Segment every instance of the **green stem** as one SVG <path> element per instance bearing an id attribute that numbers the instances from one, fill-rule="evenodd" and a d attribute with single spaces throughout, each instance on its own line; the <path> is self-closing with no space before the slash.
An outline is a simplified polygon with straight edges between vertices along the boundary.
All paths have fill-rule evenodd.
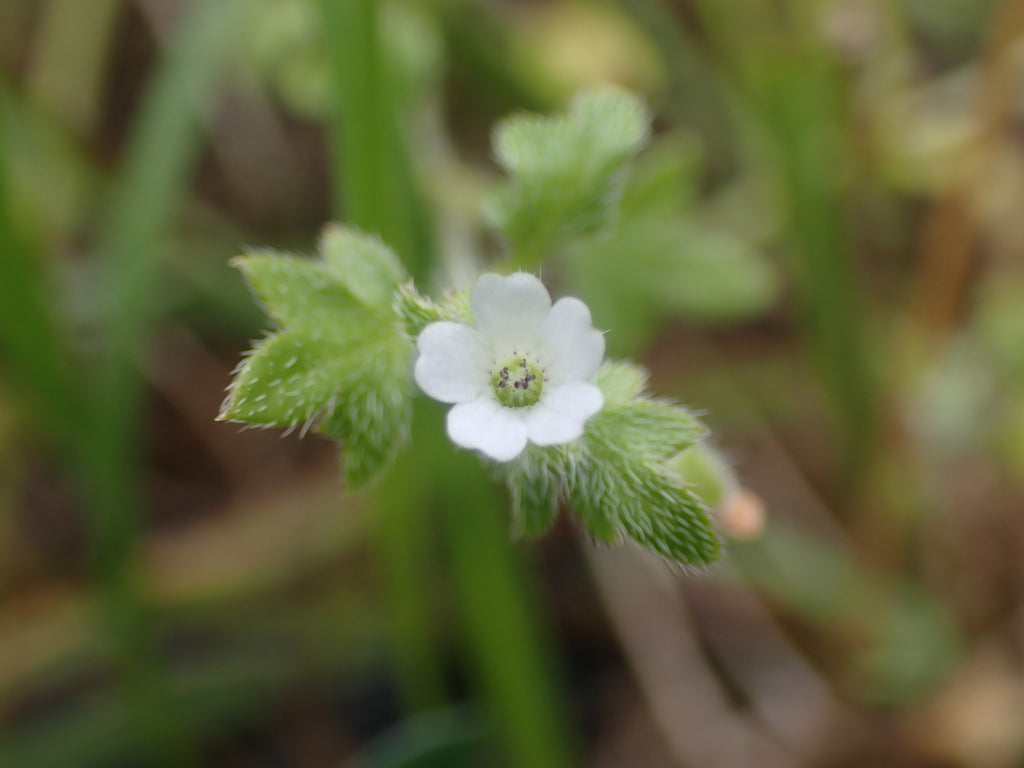
<path id="1" fill-rule="evenodd" d="M 422 206 L 414 190 L 413 175 L 397 124 L 397 107 L 381 27 L 380 4 L 374 0 L 320 0 L 332 81 L 332 109 L 329 130 L 334 215 L 365 231 L 376 234 L 394 248 L 416 280 L 425 280 L 430 265 Z M 431 596 L 427 533 L 424 509 L 397 467 L 370 497 L 376 519 L 376 550 L 391 605 L 393 649 L 399 686 L 407 706 L 416 709 L 437 704 L 444 695 L 428 611 Z"/>
<path id="2" fill-rule="evenodd" d="M 409 711 L 425 710 L 441 705 L 446 698 L 442 672 L 438 659 L 432 609 L 438 607 L 430 588 L 436 581 L 436 570 L 429 551 L 425 510 L 422 500 L 427 494 L 429 480 L 415 450 L 404 450 L 389 471 L 392 479 L 380 483 L 368 496 L 368 505 L 372 511 L 377 556 L 382 566 L 385 588 L 388 595 L 394 644 L 393 651 L 400 691 Z"/>
<path id="3" fill-rule="evenodd" d="M 454 591 L 459 603 L 466 640 L 505 755 L 504 765 L 538 768 L 565 768 L 575 763 L 563 706 L 553 684 L 551 649 L 534 612 L 526 572 L 509 542 L 509 529 L 499 501 L 478 460 L 469 452 L 456 450 L 446 441 L 442 406 L 424 402 L 424 423 L 417 434 L 434 436 L 435 443 L 421 439 L 419 453 L 433 478 L 437 504 L 441 511 L 450 552 Z"/>

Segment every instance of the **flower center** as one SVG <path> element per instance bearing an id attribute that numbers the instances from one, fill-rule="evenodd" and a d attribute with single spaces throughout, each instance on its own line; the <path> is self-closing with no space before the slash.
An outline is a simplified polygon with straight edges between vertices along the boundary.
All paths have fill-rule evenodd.
<path id="1" fill-rule="evenodd" d="M 543 369 L 526 355 L 515 354 L 494 366 L 491 375 L 491 384 L 497 399 L 504 406 L 514 408 L 532 406 L 540 399 L 543 386 Z"/>

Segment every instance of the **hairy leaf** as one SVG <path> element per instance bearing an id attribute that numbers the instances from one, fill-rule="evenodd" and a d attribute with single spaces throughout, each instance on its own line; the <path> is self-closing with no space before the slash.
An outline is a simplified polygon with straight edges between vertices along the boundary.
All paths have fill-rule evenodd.
<path id="1" fill-rule="evenodd" d="M 344 471 L 348 486 L 355 489 L 376 477 L 408 437 L 410 415 L 409 369 L 413 349 L 393 308 L 391 297 L 405 276 L 391 252 L 377 240 L 351 230 L 331 226 L 321 242 L 323 259 L 312 260 L 268 252 L 251 254 L 235 259 L 271 316 L 284 328 L 255 346 L 239 368 L 219 418 L 261 426 L 312 429 L 344 444 Z"/>
<path id="2" fill-rule="evenodd" d="M 470 320 L 469 295 L 464 291 L 452 291 L 439 302 L 420 296 L 411 281 L 400 285 L 393 298 L 393 308 L 407 335 L 415 339 L 428 324 L 445 320 L 467 324 Z"/>
<path id="3" fill-rule="evenodd" d="M 690 565 L 704 565 L 718 558 L 719 544 L 700 499 L 662 467 L 667 451 L 677 452 L 691 444 L 701 434 L 693 429 L 694 419 L 682 409 L 678 419 L 667 418 L 662 410 L 672 407 L 654 403 L 655 410 L 647 410 L 648 404 L 641 400 L 621 407 L 605 409 L 588 422 L 569 491 L 570 499 L 586 526 L 603 538 L 609 523 L 613 523 L 637 543 L 669 559 Z"/>
<path id="4" fill-rule="evenodd" d="M 308 329 L 312 331 L 331 331 L 358 321 L 362 314 L 359 305 L 351 293 L 334 272 L 322 262 L 271 251 L 264 251 L 245 254 L 233 260 L 232 264 L 243 272 L 253 291 L 263 304 L 266 312 L 283 327 Z"/>
<path id="5" fill-rule="evenodd" d="M 344 446 L 343 469 L 347 486 L 351 488 L 361 487 L 376 478 L 390 462 L 399 448 L 408 440 L 411 417 L 411 401 L 407 377 L 408 355 L 394 355 L 393 360 L 378 359 L 376 371 L 371 365 L 364 369 L 365 376 L 351 383 L 345 394 L 345 402 L 329 411 L 317 429 L 323 435 L 342 441 Z"/>
<path id="6" fill-rule="evenodd" d="M 568 500 L 588 532 L 602 541 L 613 542 L 624 534 L 646 548 L 675 562 L 701 566 L 717 559 L 719 544 L 701 501 L 666 464 L 668 460 L 692 446 L 705 435 L 705 428 L 689 411 L 677 405 L 644 397 L 645 372 L 635 365 L 619 362 L 605 363 L 594 379 L 605 395 L 605 407 L 586 423 L 584 436 L 570 444 L 543 448 L 530 445 L 519 458 L 502 467 L 513 499 L 516 531 L 529 535 L 543 533 L 553 522 L 560 497 Z"/>
<path id="7" fill-rule="evenodd" d="M 621 405 L 638 398 L 644 391 L 647 383 L 647 372 L 641 367 L 634 364 L 622 361 L 605 361 L 595 375 L 595 383 L 603 393 L 606 407 Z"/>
<path id="8" fill-rule="evenodd" d="M 608 223 L 621 190 L 621 171 L 627 159 L 639 149 L 647 139 L 649 118 L 643 104 L 633 96 L 617 90 L 609 89 L 584 94 L 575 100 L 566 115 L 557 117 L 517 116 L 503 121 L 495 132 L 494 145 L 498 161 L 512 177 L 487 200 L 485 210 L 491 220 L 517 250 L 539 260 L 545 249 L 559 244 L 568 238 L 600 229 Z"/>
<path id="9" fill-rule="evenodd" d="M 254 348 L 249 356 L 242 362 L 222 411 L 222 418 L 263 426 L 292 428 L 312 421 L 329 403 L 336 390 L 336 383 L 345 364 L 341 347 L 336 344 L 315 336 L 302 329 L 290 329 L 271 336 Z"/>
<path id="10" fill-rule="evenodd" d="M 394 253 L 377 238 L 367 236 L 351 229 L 335 225 L 327 225 L 320 241 L 320 250 L 325 263 L 346 286 L 355 298 L 367 307 L 386 308 L 390 306 L 393 294 L 406 277 L 405 271 Z"/>
<path id="11" fill-rule="evenodd" d="M 507 468 L 509 488 L 513 506 L 513 531 L 518 535 L 532 537 L 541 535 L 548 530 L 556 518 L 560 498 L 564 496 L 564 458 L 561 452 L 547 450 L 531 445 Z"/>

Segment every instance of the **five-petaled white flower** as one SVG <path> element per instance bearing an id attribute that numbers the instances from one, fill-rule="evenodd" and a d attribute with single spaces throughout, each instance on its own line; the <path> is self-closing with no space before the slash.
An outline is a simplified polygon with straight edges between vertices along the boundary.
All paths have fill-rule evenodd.
<path id="1" fill-rule="evenodd" d="M 582 436 L 585 421 L 601 409 L 604 395 L 590 381 L 603 359 L 605 344 L 603 334 L 593 328 L 589 309 L 579 299 L 565 297 L 553 304 L 541 280 L 524 272 L 504 277 L 494 274 L 482 275 L 471 292 L 470 303 L 476 327 L 448 321 L 429 323 L 417 340 L 419 353 L 414 372 L 416 382 L 425 393 L 436 400 L 454 404 L 447 417 L 447 433 L 458 446 L 479 450 L 497 461 L 510 461 L 519 455 L 529 442 L 544 446 L 566 443 Z"/>

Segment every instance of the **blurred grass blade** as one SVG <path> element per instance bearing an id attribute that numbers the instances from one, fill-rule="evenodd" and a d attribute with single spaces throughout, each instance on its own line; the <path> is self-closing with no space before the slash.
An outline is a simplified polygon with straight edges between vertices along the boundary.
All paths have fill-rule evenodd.
<path id="1" fill-rule="evenodd" d="M 0 253 L 3 257 L 0 261 L 0 343 L 6 358 L 7 373 L 21 389 L 37 412 L 59 436 L 71 441 L 81 414 L 68 385 L 67 352 L 54 311 L 57 305 L 47 276 L 44 262 L 30 246 L 26 234 L 17 227 L 9 199 L 7 154 L 13 146 L 8 142 L 9 94 L 0 86 Z"/>
<path id="2" fill-rule="evenodd" d="M 850 156 L 844 105 L 845 88 L 836 63 L 816 40 L 815 16 L 795 2 L 782 3 L 700 0 L 699 10 L 710 36 L 732 68 L 742 96 L 762 125 L 788 216 L 788 236 L 792 259 L 791 264 L 809 347 L 832 405 L 840 435 L 844 486 L 852 490 L 865 470 L 875 431 L 875 383 L 864 336 L 858 287 L 846 229 L 842 194 L 841 159 Z"/>
<path id="3" fill-rule="evenodd" d="M 484 732 L 473 712 L 450 708 L 418 716 L 402 722 L 375 739 L 362 753 L 349 764 L 351 768 L 476 768 L 482 765 L 490 765 L 490 761 L 482 762 Z"/>
<path id="4" fill-rule="evenodd" d="M 367 500 L 371 511 L 376 555 L 388 597 L 393 661 L 405 707 L 410 711 L 425 710 L 438 706 L 445 700 L 445 688 L 435 633 L 434 610 L 438 607 L 434 596 L 439 571 L 430 551 L 433 541 L 432 526 L 427 523 L 427 507 L 422 501 L 428 497 L 432 482 L 417 451 L 406 448 L 400 453 L 386 478 L 370 491 Z"/>
<path id="5" fill-rule="evenodd" d="M 850 156 L 844 110 L 844 89 L 840 71 L 817 39 L 816 15 L 801 3 L 728 0 L 698 0 L 697 10 L 720 59 L 731 68 L 741 97 L 762 126 L 788 215 L 788 236 L 799 303 L 809 347 L 832 405 L 840 435 L 845 487 L 852 489 L 865 469 L 875 430 L 875 383 L 862 326 L 860 299 L 844 219 L 840 160 Z"/>
<path id="6" fill-rule="evenodd" d="M 381 4 L 375 0 L 320 0 L 331 78 L 331 177 L 335 216 L 369 233 L 378 235 L 398 253 L 412 276 L 422 284 L 428 275 L 431 251 L 428 220 L 419 194 L 409 152 L 399 127 L 399 105 L 381 19 Z"/>
<path id="7" fill-rule="evenodd" d="M 413 444 L 414 460 L 426 466 L 444 498 L 447 537 L 466 624 L 467 639 L 476 657 L 480 677 L 512 765 L 559 768 L 569 764 L 564 726 L 548 686 L 537 633 L 509 551 L 507 532 L 500 523 L 493 492 L 470 455 L 453 453 L 449 445 L 432 444 L 426 434 L 443 441 L 444 429 L 438 422 L 415 432 L 425 439 Z M 321 0 L 332 74 L 333 102 L 331 133 L 335 209 L 348 223 L 380 235 L 402 257 L 413 277 L 422 282 L 429 272 L 428 250 L 418 245 L 420 213 L 411 182 L 413 176 L 396 122 L 395 92 L 390 75 L 379 13 L 381 4 L 372 0 Z M 413 541 L 430 529 L 423 518 L 426 507 L 420 499 L 396 496 L 378 507 L 381 554 L 395 606 L 429 604 L 429 582 L 416 575 L 428 572 L 421 560 L 425 548 Z M 429 628 L 415 626 L 426 617 L 405 613 L 396 623 L 399 659 L 429 659 Z M 423 670 L 402 681 L 407 693 L 433 674 Z M 393 476 L 390 482 L 404 482 L 404 478 Z"/>
<path id="8" fill-rule="evenodd" d="M 13 768 L 104 768 L 139 765 L 134 754 L 147 735 L 136 730 L 137 720 L 136 703 L 126 696 L 114 695 L 87 696 L 80 704 L 64 708 L 37 723 L 27 723 L 0 734 L 0 765 Z M 225 728 L 250 720 L 263 702 L 285 689 L 293 668 L 290 660 L 235 645 L 228 656 L 215 658 L 189 669 L 168 682 L 166 696 L 168 708 L 164 713 L 185 711 L 191 713 L 197 734 L 210 738 L 222 737 Z M 191 763 L 175 761 L 178 750 L 172 744 L 163 758 L 166 765 L 184 768 Z"/>
<path id="9" fill-rule="evenodd" d="M 667 78 L 664 97 L 664 111 L 676 124 L 692 127 L 700 137 L 706 163 L 714 175 L 723 177 L 735 170 L 734 130 L 729 121 L 718 75 L 693 36 L 682 22 L 673 16 L 674 9 L 662 0 L 616 0 L 616 5 L 646 33 L 664 60 Z"/>
<path id="10" fill-rule="evenodd" d="M 834 158 L 845 157 L 839 96 L 842 91 L 831 67 L 816 54 L 787 52 L 771 59 L 761 71 L 765 80 L 756 85 L 762 113 L 772 137 L 789 209 L 795 276 L 813 353 L 837 414 L 844 449 L 845 481 L 850 486 L 863 471 L 874 430 L 875 393 L 861 321 L 858 290 L 850 253 Z"/>
<path id="11" fill-rule="evenodd" d="M 28 80 L 28 90 L 34 101 L 72 126 L 82 135 L 91 135 L 99 116 L 103 80 L 113 34 L 123 0 L 92 0 L 88 4 L 77 0 L 50 0 L 42 6 L 40 27 Z"/>
<path id="12" fill-rule="evenodd" d="M 183 193 L 200 146 L 199 113 L 215 86 L 217 69 L 238 24 L 244 1 L 193 2 L 178 34 L 147 91 L 123 164 L 99 247 L 100 284 L 104 290 L 101 318 L 103 346 L 96 374 L 94 419 L 89 464 L 94 474 L 93 504 L 97 512 L 99 563 L 118 562 L 131 535 L 136 497 L 135 432 L 140 388 L 135 368 L 153 320 L 159 281 L 159 247 L 161 238 Z"/>
<path id="13" fill-rule="evenodd" d="M 158 675 L 134 568 L 134 542 L 139 524 L 139 452 L 137 448 L 141 389 L 136 370 L 154 314 L 159 282 L 159 242 L 185 189 L 200 146 L 199 114 L 216 83 L 218 69 L 246 5 L 240 0 L 190 3 L 177 34 L 146 91 L 130 139 L 98 248 L 99 283 L 103 290 L 100 323 L 102 345 L 92 383 L 91 417 L 80 458 L 87 485 L 92 529 L 93 559 L 122 676 L 133 701 L 132 729 L 138 731 L 153 763 L 181 766 L 190 763 L 187 732 L 178 718 L 168 714 L 162 683 Z"/>

